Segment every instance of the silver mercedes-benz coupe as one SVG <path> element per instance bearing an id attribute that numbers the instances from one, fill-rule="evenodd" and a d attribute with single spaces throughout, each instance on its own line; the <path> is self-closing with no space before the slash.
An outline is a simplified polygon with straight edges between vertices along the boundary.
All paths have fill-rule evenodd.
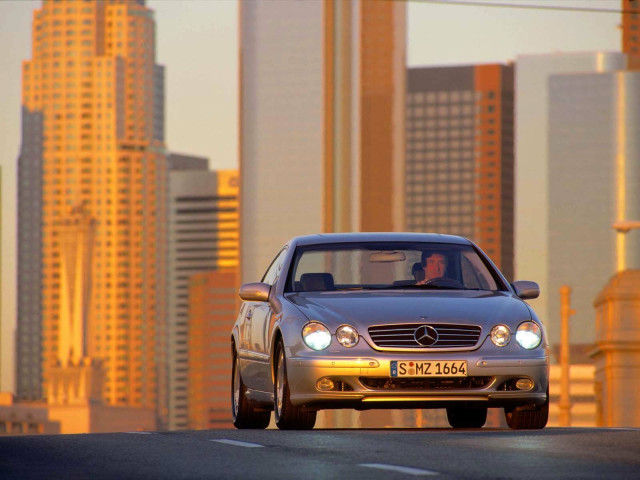
<path id="1" fill-rule="evenodd" d="M 407 409 L 446 408 L 448 421 L 453 428 L 481 428 L 486 422 L 487 408 L 504 408 L 507 425 L 514 429 L 544 429 L 548 418 L 549 352 L 543 325 L 525 300 L 539 296 L 538 284 L 524 280 L 510 284 L 490 260 L 474 243 L 462 237 L 434 234 L 400 233 L 354 233 L 313 235 L 294 238 L 279 251 L 260 282 L 244 284 L 239 293 L 243 301 L 230 338 L 233 361 L 231 389 L 233 423 L 238 428 L 265 428 L 269 423 L 272 409 L 279 429 L 312 429 L 318 410 L 344 408 L 364 409 L 397 408 Z"/>

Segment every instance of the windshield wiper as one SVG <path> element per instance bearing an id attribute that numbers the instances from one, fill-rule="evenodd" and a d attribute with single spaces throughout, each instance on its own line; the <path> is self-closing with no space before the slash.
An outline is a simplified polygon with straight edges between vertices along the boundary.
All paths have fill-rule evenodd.
<path id="1" fill-rule="evenodd" d="M 392 285 L 381 287 L 366 287 L 367 289 L 378 290 L 403 289 L 441 289 L 464 290 L 480 290 L 462 287 L 453 286 L 449 285 L 427 284 L 401 284 L 399 285 Z"/>

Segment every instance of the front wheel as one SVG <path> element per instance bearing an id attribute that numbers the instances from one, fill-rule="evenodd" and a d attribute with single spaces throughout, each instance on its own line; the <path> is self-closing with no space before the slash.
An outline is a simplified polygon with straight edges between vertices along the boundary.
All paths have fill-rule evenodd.
<path id="1" fill-rule="evenodd" d="M 533 408 L 529 407 L 505 408 L 505 416 L 508 426 L 512 429 L 520 430 L 521 429 L 543 429 L 546 425 L 548 421 L 549 411 L 549 390 L 547 387 L 547 399 L 542 406 Z"/>
<path id="2" fill-rule="evenodd" d="M 243 382 L 241 376 L 239 359 L 237 353 L 234 353 L 233 357 L 231 391 L 232 418 L 234 426 L 239 429 L 265 429 L 268 425 L 270 421 L 270 412 L 257 409 L 255 405 L 246 396 L 246 387 Z"/>
<path id="3" fill-rule="evenodd" d="M 290 400 L 290 393 L 287 375 L 286 362 L 283 344 L 281 340 L 277 345 L 275 357 L 276 361 L 275 368 L 274 397 L 274 414 L 277 427 L 284 430 L 308 430 L 313 429 L 316 421 L 317 412 L 305 410 L 304 408 L 293 405 Z"/>
<path id="4" fill-rule="evenodd" d="M 452 428 L 481 428 L 486 422 L 488 407 L 454 406 L 446 408 L 448 421 Z"/>

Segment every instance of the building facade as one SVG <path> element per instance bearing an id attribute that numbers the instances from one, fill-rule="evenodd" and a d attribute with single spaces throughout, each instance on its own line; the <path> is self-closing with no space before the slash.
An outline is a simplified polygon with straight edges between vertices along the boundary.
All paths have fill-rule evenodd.
<path id="1" fill-rule="evenodd" d="M 29 109 L 23 104 L 22 111 L 22 138 L 17 170 L 18 178 L 18 196 L 17 219 L 18 223 L 17 262 L 17 328 L 15 349 L 16 353 L 16 371 L 15 386 L 18 399 L 35 401 L 43 398 L 42 389 L 42 342 L 43 338 L 42 331 L 42 227 L 43 161 L 43 110 Z"/>
<path id="2" fill-rule="evenodd" d="M 640 413 L 637 408 L 640 398 L 640 392 L 637 387 L 640 377 L 640 311 L 640 269 L 627 269 L 613 276 L 598 294 L 593 303 L 597 318 L 597 335 L 596 344 L 592 354 L 595 365 L 595 387 L 597 403 L 596 425 L 600 427 L 640 427 Z"/>
<path id="3" fill-rule="evenodd" d="M 109 0 L 102 2 L 46 2 L 34 12 L 32 59 L 23 63 L 23 139 L 19 162 L 19 258 L 18 331 L 18 392 L 22 398 L 46 397 L 62 368 L 80 366 L 99 359 L 105 373 L 101 393 L 108 405 L 161 410 L 158 393 L 160 375 L 156 358 L 158 326 L 165 317 L 166 167 L 162 121 L 162 85 L 157 82 L 162 69 L 155 65 L 155 25 L 152 13 L 142 1 Z"/>
<path id="4" fill-rule="evenodd" d="M 622 52 L 628 55 L 628 64 L 630 69 L 636 70 L 640 70 L 640 1 L 636 0 L 622 0 L 621 4 L 622 12 Z"/>
<path id="5" fill-rule="evenodd" d="M 405 202 L 407 231 L 443 233 L 459 235 L 472 239 L 487 253 L 510 280 L 513 276 L 514 160 L 514 68 L 508 65 L 480 65 L 470 66 L 409 68 L 407 73 L 406 136 L 406 195 Z"/>
<path id="6" fill-rule="evenodd" d="M 48 411 L 45 404 L 33 405 L 32 403 L 21 405 L 15 403 L 14 396 L 8 392 L 0 392 L 0 436 L 9 435 L 13 436 L 18 435 L 49 434 L 59 434 L 61 430 L 59 422 L 51 421 L 48 416 Z"/>
<path id="7" fill-rule="evenodd" d="M 190 327 L 190 303 L 189 288 L 191 276 L 201 272 L 225 269 L 237 270 L 238 264 L 238 174 L 236 170 L 209 171 L 202 159 L 179 155 L 170 155 L 171 169 L 169 183 L 169 241 L 167 343 L 168 429 L 185 429 L 189 427 L 188 397 L 192 354 L 189 347 L 193 333 Z M 236 288 L 232 285 L 227 288 Z"/>
<path id="8" fill-rule="evenodd" d="M 571 323 L 580 326 L 571 330 L 571 342 L 575 344 L 595 344 L 596 322 L 593 302 L 601 288 L 616 272 L 640 268 L 640 231 L 632 229 L 629 233 L 616 232 L 612 227 L 615 222 L 640 221 L 640 72 L 617 71 L 600 73 L 551 75 L 549 82 L 549 102 L 548 241 L 548 327 L 551 343 L 556 344 L 560 337 L 559 325 L 560 299 L 556 293 L 563 284 L 572 288 L 572 308 L 577 311 Z"/>
<path id="9" fill-rule="evenodd" d="M 189 351 L 188 362 L 189 378 L 188 397 L 189 429 L 233 428 L 231 414 L 229 392 L 232 364 L 229 346 L 230 332 L 236 318 L 238 270 L 226 268 L 192 275 L 189 281 L 189 338 L 188 347 Z"/>
<path id="10" fill-rule="evenodd" d="M 559 292 L 549 287 L 549 242 L 550 230 L 548 217 L 553 208 L 549 201 L 549 172 L 550 168 L 549 143 L 549 110 L 550 106 L 549 87 L 549 77 L 554 74 L 581 72 L 609 72 L 625 68 L 626 63 L 624 54 L 595 52 L 589 53 L 538 55 L 517 57 L 515 81 L 517 99 L 515 129 L 516 133 L 515 206 L 515 279 L 521 280 L 526 279 L 538 282 L 541 289 L 540 298 L 529 301 L 544 323 L 554 343 L 560 338 L 559 320 L 551 320 L 551 316 L 559 319 L 559 311 L 550 309 L 549 303 L 553 297 L 559 300 Z"/>
<path id="11" fill-rule="evenodd" d="M 2 170 L 0 167 L 0 292 L 3 292 L 3 277 L 4 277 L 2 268 L 3 260 L 2 256 L 3 251 L 2 244 L 2 227 L 3 223 L 2 210 L 3 206 L 2 197 Z M 6 380 L 4 373 L 6 362 L 12 362 L 12 358 L 6 358 L 8 355 L 0 353 L 0 388 Z M 0 351 L 4 351 L 3 342 L 4 344 L 4 334 L 3 336 L 4 322 L 7 321 L 3 314 L 2 303 L 2 298 L 0 295 Z"/>
<path id="12" fill-rule="evenodd" d="M 274 3 L 249 0 L 240 4 L 241 82 L 240 128 L 241 210 L 241 282 L 258 281 L 280 247 L 292 236 L 322 232 L 403 230 L 404 120 L 406 5 L 401 2 L 381 2 L 325 0 L 318 2 L 285 1 Z"/>

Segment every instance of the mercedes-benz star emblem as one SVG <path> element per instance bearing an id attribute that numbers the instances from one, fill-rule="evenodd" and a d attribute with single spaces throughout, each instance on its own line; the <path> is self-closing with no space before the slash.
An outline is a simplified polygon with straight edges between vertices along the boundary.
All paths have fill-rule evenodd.
<path id="1" fill-rule="evenodd" d="M 436 330 L 432 327 L 428 325 L 422 325 L 415 330 L 414 335 L 415 340 L 422 346 L 432 346 L 437 342 L 438 338 L 438 334 Z"/>

